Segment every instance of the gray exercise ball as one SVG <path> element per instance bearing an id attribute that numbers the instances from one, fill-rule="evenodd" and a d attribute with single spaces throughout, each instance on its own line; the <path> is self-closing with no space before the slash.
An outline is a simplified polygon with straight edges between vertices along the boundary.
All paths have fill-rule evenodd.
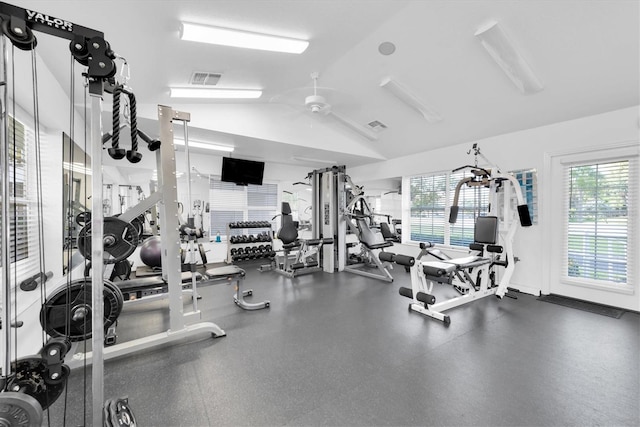
<path id="1" fill-rule="evenodd" d="M 140 258 L 142 262 L 146 265 L 150 267 L 161 267 L 161 253 L 162 249 L 160 236 L 152 236 L 143 241 L 140 250 Z"/>

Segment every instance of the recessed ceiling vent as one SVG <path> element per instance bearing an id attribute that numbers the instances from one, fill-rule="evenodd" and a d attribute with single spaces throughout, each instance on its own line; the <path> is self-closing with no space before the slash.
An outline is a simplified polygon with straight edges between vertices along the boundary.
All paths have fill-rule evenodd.
<path id="1" fill-rule="evenodd" d="M 367 124 L 371 129 L 377 132 L 379 132 L 387 128 L 387 126 L 383 123 L 377 120 L 375 120 Z"/>
<path id="2" fill-rule="evenodd" d="M 190 82 L 191 85 L 204 86 L 215 86 L 218 82 L 222 75 L 218 73 L 198 72 L 194 72 L 191 77 Z"/>

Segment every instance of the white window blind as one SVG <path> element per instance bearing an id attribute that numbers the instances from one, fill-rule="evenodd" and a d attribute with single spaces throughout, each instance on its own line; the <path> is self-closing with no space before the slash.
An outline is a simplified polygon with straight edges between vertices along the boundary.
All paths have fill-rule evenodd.
<path id="1" fill-rule="evenodd" d="M 410 182 L 410 199 L 411 203 L 410 216 L 410 240 L 420 242 L 445 243 L 445 224 L 449 219 L 445 217 L 445 209 L 447 201 L 447 174 L 440 174 L 438 175 L 418 176 L 409 178 Z"/>
<path id="2" fill-rule="evenodd" d="M 219 232 L 221 237 L 226 238 L 226 228 L 228 223 L 240 221 L 269 221 L 275 228 L 275 222 L 271 220 L 278 212 L 278 188 L 277 184 L 265 183 L 260 186 L 255 185 L 241 186 L 227 182 L 223 182 L 213 176 L 210 180 L 210 213 L 211 235 L 215 236 Z M 247 230 L 237 229 L 231 229 L 230 235 L 242 235 Z"/>
<path id="3" fill-rule="evenodd" d="M 634 264 L 638 261 L 637 242 L 632 242 L 637 233 L 633 228 L 638 196 L 638 162 L 636 158 L 597 163 L 565 165 L 564 172 L 565 200 L 564 227 L 565 231 L 564 264 L 565 279 L 576 280 L 589 284 L 614 285 L 632 285 L 633 281 L 632 275 L 635 270 Z"/>
<path id="4" fill-rule="evenodd" d="M 33 132 L 21 122 L 9 116 L 7 121 L 9 128 L 8 136 L 9 154 L 9 180 L 10 194 L 9 215 L 10 231 L 9 242 L 10 258 L 18 281 L 36 273 L 39 268 L 40 247 L 38 236 L 39 227 L 37 215 L 37 199 L 35 153 L 35 140 Z M 41 143 L 45 142 L 41 138 Z"/>

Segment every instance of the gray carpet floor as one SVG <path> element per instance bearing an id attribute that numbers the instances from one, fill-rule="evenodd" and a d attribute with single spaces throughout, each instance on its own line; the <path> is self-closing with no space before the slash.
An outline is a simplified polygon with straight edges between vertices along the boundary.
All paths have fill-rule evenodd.
<path id="1" fill-rule="evenodd" d="M 409 300 L 398 295 L 398 286 L 409 286 L 409 275 L 402 268 L 393 269 L 394 284 L 346 273 L 320 273 L 289 279 L 272 272 L 259 273 L 253 264 L 243 265 L 247 271 L 246 288 L 253 288 L 255 300 L 270 299 L 271 308 L 253 312 L 243 311 L 232 302 L 233 287 L 223 284 L 199 289 L 202 320 L 214 322 L 224 329 L 228 336 L 213 339 L 209 336 L 105 362 L 104 398 L 128 396 L 139 426 L 604 426 L 639 426 L 640 418 L 640 315 L 628 312 L 618 319 L 537 301 L 535 296 L 519 294 L 517 299 L 489 297 L 449 311 L 452 325 L 448 326 L 408 310 Z M 49 409 L 49 425 L 91 425 L 91 372 L 75 369 L 69 379 L 67 392 Z M 168 329 L 167 300 L 125 308 L 118 323 L 119 343 Z M 437 287 L 439 297 L 453 296 L 449 287 Z"/>

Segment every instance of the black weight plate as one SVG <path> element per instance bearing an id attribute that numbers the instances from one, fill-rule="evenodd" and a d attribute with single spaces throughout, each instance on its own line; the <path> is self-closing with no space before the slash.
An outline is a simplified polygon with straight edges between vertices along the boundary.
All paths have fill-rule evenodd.
<path id="1" fill-rule="evenodd" d="M 38 426 L 42 425 L 43 419 L 43 409 L 36 399 L 24 393 L 7 391 L 0 393 L 0 426 Z"/>
<path id="2" fill-rule="evenodd" d="M 129 280 L 132 270 L 131 265 L 129 261 L 125 259 L 116 263 L 115 264 L 109 279 L 112 281 L 116 279 L 123 280 Z"/>
<path id="3" fill-rule="evenodd" d="M 122 398 L 114 401 L 110 406 L 111 422 L 114 427 L 122 427 L 126 426 L 133 427 L 137 426 L 136 420 L 127 398 Z"/>
<path id="4" fill-rule="evenodd" d="M 138 235 L 139 239 L 142 235 L 144 231 L 144 216 L 140 216 L 135 218 L 130 223 L 134 226 L 138 233 Z"/>
<path id="5" fill-rule="evenodd" d="M 47 365 L 41 357 L 35 356 L 22 358 L 12 363 L 12 370 L 14 374 L 8 384 L 8 390 L 13 391 L 19 391 L 28 395 L 36 399 L 44 411 L 57 400 L 64 390 L 66 382 L 65 380 L 52 384 L 45 381 L 47 377 Z M 69 369 L 66 365 L 62 365 L 62 375 L 63 379 L 67 378 L 69 374 Z"/>
<path id="6" fill-rule="evenodd" d="M 105 264 L 116 263 L 125 259 L 134 252 L 138 244 L 139 239 L 138 230 L 131 224 L 113 217 L 104 217 L 103 236 L 105 257 L 103 261 Z M 78 249 L 83 256 L 90 261 L 91 257 L 91 224 L 89 223 L 80 230 L 77 240 Z M 109 255 L 108 259 L 105 255 Z"/>
<path id="7" fill-rule="evenodd" d="M 91 306 L 92 302 L 91 287 L 91 278 L 75 280 L 67 286 L 63 286 L 47 299 L 40 312 L 40 322 L 45 332 L 52 337 L 67 337 L 74 342 L 89 339 L 92 334 Z M 104 303 L 104 326 L 105 330 L 116 321 L 122 309 L 123 303 L 123 295 L 119 288 L 105 280 L 103 293 Z"/>

